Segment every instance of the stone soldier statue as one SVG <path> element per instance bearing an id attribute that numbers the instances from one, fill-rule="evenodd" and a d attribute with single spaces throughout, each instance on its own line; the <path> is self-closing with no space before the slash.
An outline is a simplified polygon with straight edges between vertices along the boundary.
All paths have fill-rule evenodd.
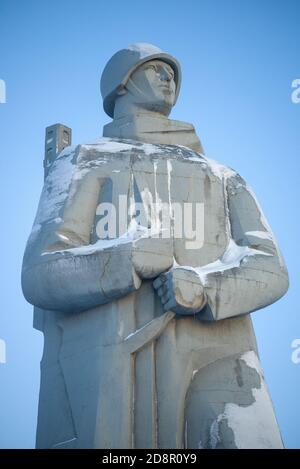
<path id="1" fill-rule="evenodd" d="M 287 270 L 271 230 L 252 191 L 236 172 L 205 157 L 192 124 L 167 119 L 179 93 L 181 77 L 180 65 L 172 56 L 149 44 L 135 44 L 118 52 L 109 60 L 102 74 L 101 89 L 105 111 L 114 120 L 104 127 L 104 136 L 94 142 L 65 148 L 49 166 L 33 228 L 24 255 L 22 282 L 25 297 L 35 308 L 35 327 L 43 331 L 45 340 L 42 362 L 37 439 L 38 448 L 281 448 L 282 443 L 272 404 L 260 366 L 250 313 L 277 301 L 288 289 Z"/>

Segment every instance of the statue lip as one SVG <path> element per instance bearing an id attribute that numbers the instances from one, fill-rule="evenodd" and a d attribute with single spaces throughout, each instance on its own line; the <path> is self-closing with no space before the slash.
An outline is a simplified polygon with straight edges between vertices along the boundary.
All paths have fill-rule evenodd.
<path id="1" fill-rule="evenodd" d="M 159 84 L 159 87 L 170 92 L 171 94 L 172 90 L 170 86 L 165 84 L 161 84 L 160 86 Z"/>

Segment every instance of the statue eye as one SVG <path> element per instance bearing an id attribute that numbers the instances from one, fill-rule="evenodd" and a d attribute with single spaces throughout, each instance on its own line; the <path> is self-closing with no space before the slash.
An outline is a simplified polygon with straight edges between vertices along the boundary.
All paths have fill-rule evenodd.
<path id="1" fill-rule="evenodd" d="M 149 65 L 148 64 L 147 69 L 154 70 L 156 73 L 157 71 L 157 70 L 156 66 L 151 64 L 152 65 Z"/>
<path id="2" fill-rule="evenodd" d="M 167 70 L 172 79 L 174 79 L 175 75 L 173 69 L 170 67 L 168 67 Z"/>

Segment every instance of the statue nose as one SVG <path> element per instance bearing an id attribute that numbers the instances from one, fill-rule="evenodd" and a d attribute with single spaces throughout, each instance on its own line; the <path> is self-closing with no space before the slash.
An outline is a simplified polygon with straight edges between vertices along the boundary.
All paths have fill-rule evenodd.
<path id="1" fill-rule="evenodd" d="M 164 70 L 163 71 L 161 74 L 161 78 L 165 81 L 169 81 L 167 82 L 171 81 L 172 77 L 170 73 L 168 71 Z"/>

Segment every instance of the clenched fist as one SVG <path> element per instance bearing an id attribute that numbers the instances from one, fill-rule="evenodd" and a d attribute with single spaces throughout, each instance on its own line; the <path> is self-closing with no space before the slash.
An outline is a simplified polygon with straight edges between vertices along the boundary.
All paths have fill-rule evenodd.
<path id="1" fill-rule="evenodd" d="M 185 315 L 191 315 L 199 312 L 205 305 L 207 300 L 204 288 L 199 277 L 195 271 L 181 267 L 174 267 L 166 273 L 162 273 L 153 283 L 153 285 L 158 294 L 163 305 L 164 311 L 170 310 L 178 314 Z"/>

